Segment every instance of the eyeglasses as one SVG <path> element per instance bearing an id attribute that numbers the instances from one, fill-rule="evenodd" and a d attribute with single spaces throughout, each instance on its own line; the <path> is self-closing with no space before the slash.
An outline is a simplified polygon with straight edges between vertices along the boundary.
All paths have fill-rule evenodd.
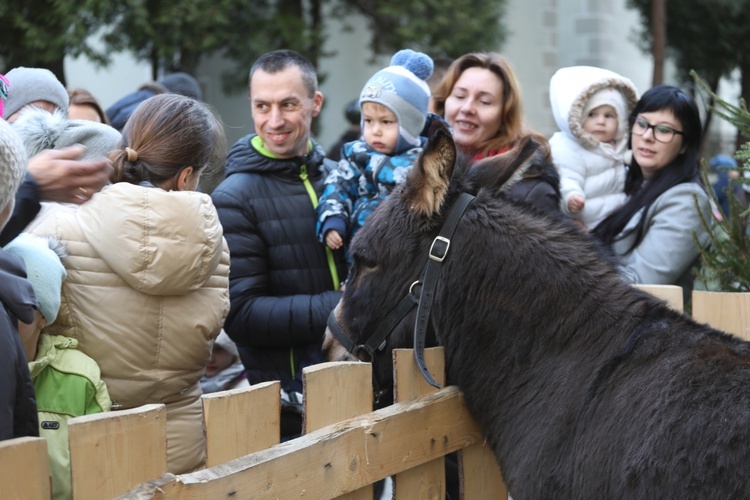
<path id="1" fill-rule="evenodd" d="M 637 118 L 633 124 L 632 129 L 632 133 L 641 136 L 645 134 L 648 129 L 652 129 L 654 138 L 657 141 L 664 143 L 669 143 L 674 139 L 675 134 L 684 135 L 684 131 L 680 131 L 664 125 L 656 125 L 648 123 L 644 118 Z"/>

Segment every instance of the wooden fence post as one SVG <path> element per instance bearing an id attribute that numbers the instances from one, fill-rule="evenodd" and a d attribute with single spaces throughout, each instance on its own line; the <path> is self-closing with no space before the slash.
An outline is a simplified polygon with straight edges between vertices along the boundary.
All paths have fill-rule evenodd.
<path id="1" fill-rule="evenodd" d="M 280 381 L 258 383 L 250 387 L 224 391 L 203 395 L 202 399 L 206 437 L 206 467 L 211 467 L 272 446 L 280 442 Z"/>
<path id="2" fill-rule="evenodd" d="M 445 478 L 445 458 L 441 457 L 432 461 L 398 474 L 394 478 L 394 499 L 444 499 L 446 491 Z M 410 349 L 393 349 L 394 365 L 394 398 L 397 403 L 437 392 L 438 389 L 428 384 L 420 372 L 414 360 L 414 351 Z M 426 365 L 434 380 L 442 386 L 445 384 L 444 351 L 442 347 L 425 349 L 425 359 Z"/>
<path id="3" fill-rule="evenodd" d="M 372 411 L 373 396 L 372 379 L 372 365 L 368 363 L 354 362 L 321 363 L 303 369 L 305 417 L 304 432 L 311 432 L 331 424 L 349 419 Z M 373 500 L 373 485 L 369 485 L 337 498 L 351 500 Z M 350 459 L 353 467 L 367 457 L 353 455 Z"/>
<path id="4" fill-rule="evenodd" d="M 493 451 L 482 441 L 459 450 L 459 471 L 464 499 L 503 499 L 509 496 Z M 444 457 L 396 475 L 394 488 L 398 499 L 421 498 L 432 498 L 441 499 L 445 497 Z M 397 350 L 394 353 L 394 378 L 396 382 L 396 402 L 404 401 L 416 396 L 422 396 L 438 390 L 428 384 L 418 370 L 412 349 Z M 439 347 L 427 349 L 424 353 L 428 368 L 434 379 L 444 386 L 444 349 Z"/>
<path id="5" fill-rule="evenodd" d="M 49 500 L 51 496 L 51 486 L 46 439 L 37 437 L 22 437 L 8 440 L 0 441 L 0 499 L 7 500 Z"/>
<path id="6" fill-rule="evenodd" d="M 635 286 L 640 289 L 647 292 L 664 301 L 673 309 L 679 312 L 683 312 L 683 291 L 682 287 L 675 285 L 654 285 L 636 284 Z"/>
<path id="7" fill-rule="evenodd" d="M 692 316 L 697 321 L 709 324 L 713 327 L 738 336 L 746 340 L 750 340 L 750 293 L 718 292 L 713 292 L 694 290 L 692 294 Z"/>
<path id="8" fill-rule="evenodd" d="M 166 407 L 162 404 L 149 404 L 137 408 L 87 415 L 70 419 L 68 423 L 73 497 L 77 499 L 114 498 L 139 484 L 159 477 L 166 472 Z"/>

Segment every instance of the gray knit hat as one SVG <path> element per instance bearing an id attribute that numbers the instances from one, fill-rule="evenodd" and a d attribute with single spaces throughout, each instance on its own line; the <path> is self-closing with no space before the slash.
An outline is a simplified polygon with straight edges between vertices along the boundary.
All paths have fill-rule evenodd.
<path id="1" fill-rule="evenodd" d="M 4 107 L 3 118 L 7 120 L 12 115 L 26 105 L 38 101 L 46 101 L 52 103 L 60 110 L 67 114 L 69 103 L 69 97 L 65 88 L 51 71 L 41 68 L 35 68 L 17 67 L 8 72 L 6 76 L 10 84 L 10 91 Z"/>
<path id="2" fill-rule="evenodd" d="M 39 237 L 28 233 L 22 233 L 5 246 L 5 250 L 22 258 L 26 268 L 27 279 L 31 284 L 40 306 L 40 311 L 44 317 L 47 325 L 54 323 L 57 317 L 61 302 L 61 292 L 62 284 L 68 274 L 60 260 L 65 254 L 65 250 L 59 240 Z"/>
<path id="3" fill-rule="evenodd" d="M 22 113 L 12 126 L 21 138 L 24 144 L 27 154 L 31 157 L 46 149 L 59 149 L 78 144 L 83 145 L 87 149 L 79 159 L 86 160 L 98 159 L 107 156 L 109 152 L 117 148 L 121 140 L 121 133 L 109 125 L 87 120 L 69 120 L 60 112 L 50 113 L 44 110 L 30 108 Z"/>
<path id="4" fill-rule="evenodd" d="M 0 120 L 0 211 L 5 208 L 14 196 L 26 172 L 27 162 L 27 157 L 22 140 L 9 124 L 3 120 Z"/>

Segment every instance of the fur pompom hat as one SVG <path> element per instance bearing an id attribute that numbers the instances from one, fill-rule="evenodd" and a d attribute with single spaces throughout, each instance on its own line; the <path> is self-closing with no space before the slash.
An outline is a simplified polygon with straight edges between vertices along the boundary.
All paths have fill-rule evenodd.
<path id="1" fill-rule="evenodd" d="M 433 60 L 425 54 L 408 49 L 395 53 L 390 62 L 390 66 L 375 73 L 364 86 L 359 98 L 360 108 L 364 102 L 373 102 L 383 105 L 395 114 L 399 127 L 399 139 L 395 153 L 399 153 L 411 148 L 421 146 L 420 135 L 425 125 L 431 93 L 426 81 L 431 76 L 434 67 Z"/>
<path id="2" fill-rule="evenodd" d="M 69 102 L 69 96 L 64 86 L 50 70 L 42 68 L 17 67 L 8 72 L 5 76 L 10 84 L 11 89 L 4 105 L 3 118 L 7 120 L 12 115 L 28 104 L 38 101 L 46 101 L 51 103 L 64 113 L 67 113 Z"/>
<path id="3" fill-rule="evenodd" d="M 9 123 L 0 118 L 0 210 L 1 212 L 15 196 L 17 190 L 25 175 L 27 167 L 27 157 L 22 140 Z"/>
<path id="4" fill-rule="evenodd" d="M 68 275 L 61 261 L 61 257 L 65 256 L 65 249 L 57 239 L 43 238 L 27 233 L 22 233 L 5 246 L 5 250 L 19 257 L 24 261 L 28 280 L 31 284 L 40 306 L 40 311 L 44 317 L 47 325 L 54 323 L 60 308 L 62 283 Z"/>
<path id="5" fill-rule="evenodd" d="M 24 144 L 27 154 L 31 157 L 46 149 L 59 149 L 78 144 L 83 146 L 87 149 L 79 159 L 88 160 L 106 158 L 109 152 L 117 148 L 121 140 L 121 133 L 109 125 L 87 120 L 69 120 L 59 111 L 51 113 L 41 109 L 29 108 L 21 113 L 12 126 L 21 138 Z"/>

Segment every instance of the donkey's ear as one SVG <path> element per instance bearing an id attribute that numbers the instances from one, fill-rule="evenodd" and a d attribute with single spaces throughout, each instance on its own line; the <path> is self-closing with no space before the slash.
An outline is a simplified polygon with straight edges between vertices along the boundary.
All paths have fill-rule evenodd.
<path id="1" fill-rule="evenodd" d="M 495 192 L 505 190 L 523 178 L 524 174 L 529 167 L 531 158 L 541 145 L 530 137 L 526 135 L 514 148 L 507 152 L 481 160 L 469 169 L 467 180 L 476 192 L 483 187 Z"/>
<path id="2" fill-rule="evenodd" d="M 450 181 L 454 171 L 457 156 L 455 144 L 450 131 L 441 120 L 435 120 L 429 130 L 428 141 L 422 153 L 417 160 L 410 174 L 407 186 L 406 194 L 411 210 L 418 216 L 430 217 L 438 212 L 446 195 Z"/>

